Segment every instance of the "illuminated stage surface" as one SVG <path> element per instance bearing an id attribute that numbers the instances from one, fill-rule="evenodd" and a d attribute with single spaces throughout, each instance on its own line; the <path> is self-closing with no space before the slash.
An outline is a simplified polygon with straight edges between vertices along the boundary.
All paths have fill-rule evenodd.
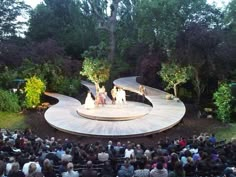
<path id="1" fill-rule="evenodd" d="M 77 113 L 83 117 L 95 120 L 115 121 L 125 121 L 140 118 L 148 114 L 152 109 L 152 107 L 146 104 L 135 102 L 127 101 L 127 104 L 118 104 L 114 105 L 110 104 L 107 104 L 103 106 L 99 105 L 99 107 L 95 107 L 94 109 L 85 109 L 83 105 L 77 109 Z"/>
<path id="2" fill-rule="evenodd" d="M 59 102 L 48 109 L 45 113 L 45 119 L 50 125 L 59 130 L 69 133 L 79 135 L 113 137 L 126 137 L 143 136 L 163 131 L 168 129 L 174 126 L 180 122 L 186 112 L 184 104 L 180 101 L 178 102 L 174 100 L 166 100 L 165 96 L 167 93 L 160 90 L 145 86 L 148 94 L 146 98 L 152 103 L 152 107 L 148 105 L 143 105 L 143 103 L 133 102 L 128 102 L 127 105 L 105 105 L 104 107 L 100 106 L 92 110 L 86 110 L 77 99 L 63 95 L 54 93 L 46 93 L 46 95 L 53 97 L 59 100 Z M 118 86 L 129 91 L 138 93 L 139 83 L 136 82 L 136 77 L 128 77 L 115 80 L 113 83 Z M 93 94 L 95 90 L 93 84 L 86 82 L 82 82 L 83 85 L 87 86 Z"/>

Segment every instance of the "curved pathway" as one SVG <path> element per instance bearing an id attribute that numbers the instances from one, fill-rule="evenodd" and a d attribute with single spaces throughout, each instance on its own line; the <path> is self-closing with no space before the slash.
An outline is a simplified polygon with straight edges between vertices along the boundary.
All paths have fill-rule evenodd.
<path id="1" fill-rule="evenodd" d="M 59 99 L 59 102 L 48 109 L 45 113 L 45 118 L 48 123 L 52 126 L 62 131 L 74 134 L 82 135 L 95 136 L 114 136 L 118 137 L 137 136 L 141 136 L 148 135 L 154 133 L 163 131 L 172 127 L 179 123 L 183 117 L 185 113 L 185 107 L 183 103 L 172 100 L 166 100 L 165 98 L 166 92 L 160 91 L 160 90 L 145 86 L 146 88 L 147 94 L 146 98 L 151 102 L 153 107 L 151 111 L 146 115 L 141 118 L 132 120 L 124 121 L 101 121 L 88 119 L 78 115 L 76 112 L 77 108 L 81 106 L 81 103 L 77 100 L 73 98 L 66 96 L 58 94 L 52 93 L 46 93 L 46 95 Z M 124 77 L 126 78 L 121 78 L 114 81 L 114 84 L 126 90 L 133 92 L 139 93 L 138 89 L 139 85 L 136 81 L 136 77 Z M 89 85 L 89 90 L 93 89 L 92 85 Z"/>

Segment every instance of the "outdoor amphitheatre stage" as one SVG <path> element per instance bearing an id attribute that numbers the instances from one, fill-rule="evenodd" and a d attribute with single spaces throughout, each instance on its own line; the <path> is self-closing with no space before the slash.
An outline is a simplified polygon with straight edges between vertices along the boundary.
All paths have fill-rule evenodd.
<path id="1" fill-rule="evenodd" d="M 109 101 L 105 106 L 99 106 L 89 110 L 85 109 L 83 105 L 77 99 L 56 93 L 46 93 L 46 95 L 53 97 L 59 100 L 59 102 L 49 108 L 45 113 L 45 119 L 52 127 L 65 132 L 78 135 L 112 137 L 132 137 L 143 136 L 164 131 L 171 128 L 180 122 L 184 115 L 186 110 L 185 106 L 181 101 L 169 100 L 166 99 L 166 92 L 153 88 L 145 86 L 147 93 L 146 98 L 151 102 L 152 106 L 139 102 L 127 101 L 127 104 L 112 105 Z M 139 94 L 139 86 L 140 84 L 136 82 L 136 77 L 127 77 L 118 79 L 113 82 L 116 86 L 128 91 Z M 94 95 L 95 93 L 95 86 L 89 82 L 83 81 L 82 84 L 86 86 Z"/>

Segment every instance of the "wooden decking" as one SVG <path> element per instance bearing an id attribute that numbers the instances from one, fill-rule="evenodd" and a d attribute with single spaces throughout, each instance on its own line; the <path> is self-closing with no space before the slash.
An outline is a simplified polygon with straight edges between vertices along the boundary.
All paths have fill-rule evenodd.
<path id="1" fill-rule="evenodd" d="M 146 86 L 147 94 L 146 98 L 152 103 L 152 109 L 150 109 L 149 113 L 139 118 L 125 121 L 124 120 L 120 121 L 94 120 L 83 117 L 77 114 L 76 110 L 82 106 L 79 101 L 73 98 L 67 96 L 54 93 L 46 93 L 46 94 L 59 100 L 59 102 L 48 109 L 45 113 L 45 118 L 48 123 L 52 126 L 59 130 L 73 134 L 90 136 L 129 137 L 149 135 L 150 134 L 163 131 L 170 128 L 174 126 L 180 122 L 184 115 L 186 110 L 184 105 L 181 101 L 167 100 L 165 98 L 166 92 Z M 138 89 L 139 85 L 136 81 L 136 77 L 127 77 L 125 78 L 121 78 L 114 81 L 114 84 L 124 89 L 132 92 L 139 93 Z M 94 86 L 85 82 L 84 83 L 85 86 L 90 86 L 88 87 L 93 93 Z M 127 110 L 130 111 L 140 111 L 134 107 L 134 110 Z M 101 114 L 106 114 L 105 110 Z M 107 111 L 111 111 L 108 108 Z"/>

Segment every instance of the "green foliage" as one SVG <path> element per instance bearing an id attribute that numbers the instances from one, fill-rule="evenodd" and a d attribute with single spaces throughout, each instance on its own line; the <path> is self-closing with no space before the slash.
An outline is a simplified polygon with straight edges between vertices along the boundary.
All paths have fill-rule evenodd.
<path id="1" fill-rule="evenodd" d="M 26 121 L 25 122 L 26 118 L 24 115 L 24 114 L 15 113 L 9 112 L 11 113 L 7 112 L 0 112 L 0 128 L 8 129 L 12 130 L 16 131 L 14 130 L 20 130 L 18 129 L 25 130 L 23 129 L 27 128 Z"/>
<path id="2" fill-rule="evenodd" d="M 226 125 L 228 126 L 226 127 L 221 128 L 216 131 L 216 135 L 217 139 L 221 140 L 225 140 L 226 139 L 227 141 L 231 141 L 236 139 L 236 123 L 231 123 Z"/>
<path id="3" fill-rule="evenodd" d="M 160 75 L 163 80 L 163 81 L 167 82 L 166 90 L 174 88 L 174 93 L 176 97 L 177 95 L 177 85 L 185 83 L 190 79 L 192 74 L 191 73 L 191 66 L 183 67 L 177 64 L 172 62 L 173 63 L 169 63 L 163 64 L 162 65 L 161 71 L 158 74 Z"/>
<path id="4" fill-rule="evenodd" d="M 103 58 L 107 57 L 109 51 L 108 47 L 106 43 L 102 41 L 102 43 L 101 41 L 98 45 L 94 46 L 90 46 L 82 55 L 85 59 L 87 57 L 90 58 L 88 57 L 97 58 Z"/>
<path id="5" fill-rule="evenodd" d="M 213 94 L 214 103 L 217 107 L 217 118 L 222 121 L 225 122 L 229 122 L 231 118 L 232 108 L 232 104 L 231 106 L 232 100 L 233 98 L 231 94 L 231 90 L 229 84 L 223 83 L 219 86 L 219 87 L 217 91 Z"/>
<path id="6" fill-rule="evenodd" d="M 12 85 L 13 80 L 17 78 L 17 71 L 10 69 L 6 66 L 5 66 L 3 70 L 0 74 L 0 87 L 4 89 L 10 89 Z"/>
<path id="7" fill-rule="evenodd" d="M 19 102 L 17 95 L 11 92 L 3 90 L 0 90 L 0 111 L 9 112 L 18 112 L 20 111 L 20 107 Z"/>
<path id="8" fill-rule="evenodd" d="M 115 78 L 117 78 L 124 73 L 128 72 L 130 68 L 130 66 L 123 60 L 119 58 L 115 59 L 115 60 L 112 65 L 111 74 L 110 74 L 112 79 Z"/>
<path id="9" fill-rule="evenodd" d="M 78 90 L 80 86 L 80 79 L 78 78 L 73 78 L 65 76 L 63 76 L 61 75 L 56 78 L 57 81 L 54 81 L 55 84 L 53 90 L 57 92 L 65 94 L 71 96 L 79 92 L 78 91 Z"/>
<path id="10" fill-rule="evenodd" d="M 98 36 L 95 30 L 95 24 L 93 16 L 90 14 L 90 10 L 85 6 L 88 4 L 82 4 L 82 1 L 68 0 L 60 0 L 60 2 L 57 0 L 47 0 L 39 5 L 32 11 L 30 21 L 28 34 L 33 40 L 40 41 L 45 39 L 52 38 L 64 45 L 66 53 L 76 58 L 80 57 L 84 50 L 88 49 L 88 47 L 92 45 L 96 45 Z"/>
<path id="11" fill-rule="evenodd" d="M 111 66 L 108 62 L 107 60 L 101 59 L 85 58 L 84 63 L 83 61 L 82 71 L 80 72 L 82 76 L 86 76 L 90 81 L 96 84 L 98 84 L 103 83 L 109 79 L 110 75 L 110 70 Z"/>
<path id="12" fill-rule="evenodd" d="M 42 94 L 45 90 L 45 84 L 42 82 L 43 81 L 35 76 L 31 76 L 33 77 L 26 79 L 25 94 L 26 92 L 25 103 L 26 108 L 33 108 L 37 106 L 40 102 L 40 98 Z"/>
<path id="13" fill-rule="evenodd" d="M 16 35 L 17 31 L 19 34 L 20 30 L 18 29 L 22 29 L 25 23 L 27 22 L 21 22 L 21 21 L 17 19 L 17 17 L 26 15 L 30 7 L 28 5 L 27 6 L 23 0 L 1 0 L 0 3 L 0 40 L 8 37 L 11 36 Z"/>

